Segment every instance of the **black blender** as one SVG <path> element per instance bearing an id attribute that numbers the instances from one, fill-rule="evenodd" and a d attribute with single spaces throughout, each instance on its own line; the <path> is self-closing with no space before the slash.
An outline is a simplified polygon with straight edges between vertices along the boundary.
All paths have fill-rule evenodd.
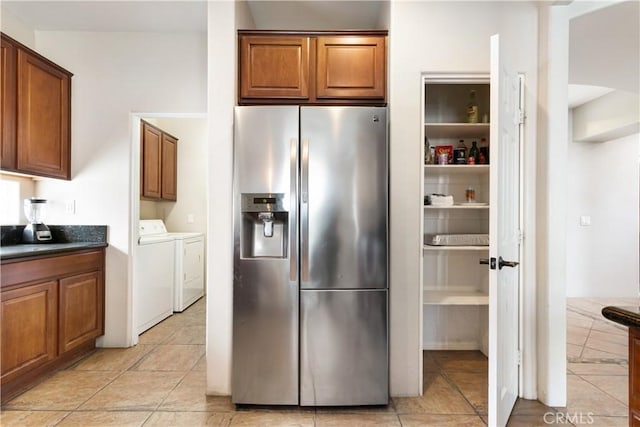
<path id="1" fill-rule="evenodd" d="M 23 243 L 46 243 L 51 241 L 52 239 L 51 233 L 48 227 L 43 222 L 45 207 L 47 200 L 33 197 L 32 198 L 24 199 L 24 212 L 29 222 L 25 227 L 23 234 Z"/>

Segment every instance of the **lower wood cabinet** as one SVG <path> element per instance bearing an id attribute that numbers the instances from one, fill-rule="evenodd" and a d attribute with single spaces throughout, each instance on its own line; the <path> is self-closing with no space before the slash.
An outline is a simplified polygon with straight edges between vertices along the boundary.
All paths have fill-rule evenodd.
<path id="1" fill-rule="evenodd" d="M 95 348 L 95 338 L 104 334 L 104 249 L 92 249 L 58 255 L 3 260 L 0 281 L 0 320 L 1 372 L 0 381 L 2 401 L 7 400 L 45 374 L 72 361 Z"/>
<path id="2" fill-rule="evenodd" d="M 57 281 L 47 281 L 3 292 L 0 295 L 1 302 L 2 372 L 2 383 L 9 381 L 54 359 L 57 355 Z"/>
<path id="3" fill-rule="evenodd" d="M 96 337 L 102 335 L 104 327 L 104 309 L 102 279 L 99 271 L 59 279 L 59 301 L 58 322 L 59 328 L 58 341 L 60 354 L 71 350 Z"/>

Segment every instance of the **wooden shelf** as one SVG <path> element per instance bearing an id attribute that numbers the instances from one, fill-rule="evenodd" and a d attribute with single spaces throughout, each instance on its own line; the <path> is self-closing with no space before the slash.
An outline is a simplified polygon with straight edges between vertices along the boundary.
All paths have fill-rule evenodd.
<path id="1" fill-rule="evenodd" d="M 443 246 L 427 245 L 423 245 L 423 251 L 426 252 L 449 251 L 488 251 L 490 246 Z"/>
<path id="2" fill-rule="evenodd" d="M 468 290 L 423 290 L 423 305 L 488 305 L 489 301 L 489 297 L 488 294 L 478 291 Z"/>
<path id="3" fill-rule="evenodd" d="M 488 174 L 491 166 L 487 164 L 483 165 L 446 165 L 428 164 L 424 166 L 425 172 L 440 174 L 444 173 L 449 174 Z"/>
<path id="4" fill-rule="evenodd" d="M 477 138 L 478 140 L 483 137 L 489 139 L 490 125 L 489 123 L 425 123 L 425 133 L 428 138 Z"/>

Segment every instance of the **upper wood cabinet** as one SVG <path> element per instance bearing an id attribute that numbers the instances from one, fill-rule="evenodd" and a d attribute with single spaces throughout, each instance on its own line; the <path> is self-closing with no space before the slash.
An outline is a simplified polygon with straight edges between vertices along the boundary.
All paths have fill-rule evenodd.
<path id="1" fill-rule="evenodd" d="M 384 99 L 385 95 L 385 37 L 345 36 L 337 36 L 333 37 L 317 37 L 317 98 L 344 98 L 357 99 L 361 98 Z"/>
<path id="2" fill-rule="evenodd" d="M 281 36 L 267 37 L 259 36 L 240 37 L 240 60 L 241 98 L 286 98 L 309 99 L 309 37 Z"/>
<path id="3" fill-rule="evenodd" d="M 165 200 L 173 201 L 177 200 L 177 145 L 178 139 L 156 127 L 146 122 L 142 121 L 141 138 L 141 197 L 146 199 Z"/>
<path id="4" fill-rule="evenodd" d="M 141 147 L 141 193 L 142 197 L 159 199 L 161 196 L 161 178 L 162 164 L 161 159 L 162 131 L 143 121 L 142 124 Z"/>
<path id="5" fill-rule="evenodd" d="M 350 31 L 305 33 L 301 32 L 259 31 L 240 30 L 238 34 L 239 58 L 239 105 L 260 104 L 313 104 L 336 105 L 386 105 L 386 31 Z"/>
<path id="6" fill-rule="evenodd" d="M 163 132 L 162 137 L 162 161 L 161 167 L 162 175 L 161 198 L 165 200 L 177 200 L 177 139 L 170 135 Z"/>
<path id="7" fill-rule="evenodd" d="M 71 80 L 72 74 L 16 41 L 2 34 L 2 91 L 1 95 L 2 115 L 1 166 L 3 170 L 13 171 L 27 174 L 66 179 L 71 179 Z"/>
<path id="8" fill-rule="evenodd" d="M 17 141 L 16 136 L 17 103 L 16 99 L 17 93 L 17 51 L 16 46 L 3 37 L 1 39 L 1 55 L 0 88 L 1 97 L 0 104 L 0 127 L 1 131 L 0 146 L 0 165 L 2 169 L 11 170 L 15 170 L 16 166 L 16 153 L 17 149 L 16 144 Z"/>

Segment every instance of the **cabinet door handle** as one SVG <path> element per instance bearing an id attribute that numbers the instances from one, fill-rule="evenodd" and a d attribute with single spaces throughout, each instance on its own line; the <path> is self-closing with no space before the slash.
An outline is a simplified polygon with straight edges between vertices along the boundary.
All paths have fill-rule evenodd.
<path id="1" fill-rule="evenodd" d="M 480 259 L 479 262 L 479 264 L 482 264 L 489 265 L 489 259 Z"/>

